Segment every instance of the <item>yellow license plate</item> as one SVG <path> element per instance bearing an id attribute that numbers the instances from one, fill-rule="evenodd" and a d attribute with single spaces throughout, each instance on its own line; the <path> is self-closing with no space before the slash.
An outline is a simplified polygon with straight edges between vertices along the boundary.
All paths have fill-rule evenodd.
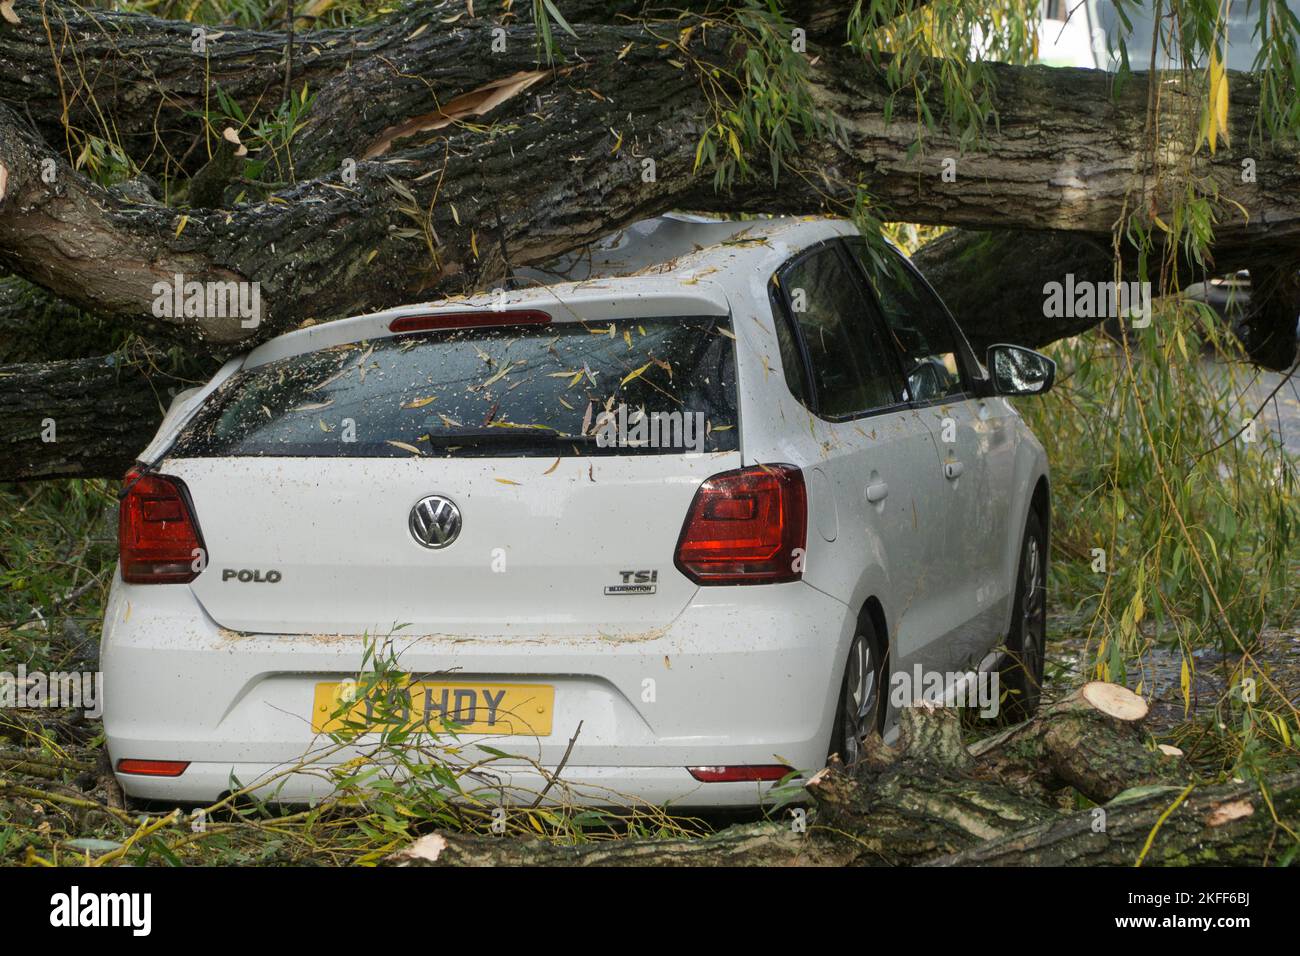
<path id="1" fill-rule="evenodd" d="M 551 732 L 555 688 L 546 684 L 488 684 L 468 682 L 416 682 L 406 685 L 401 694 L 394 693 L 382 704 L 364 698 L 360 685 L 350 682 L 329 682 L 316 684 L 312 718 L 313 729 L 319 734 L 343 730 L 347 724 L 375 724 L 376 731 L 397 725 L 437 733 L 444 733 L 444 719 L 461 726 L 457 733 L 476 734 L 548 736 Z M 353 701 L 351 709 L 345 712 L 340 710 L 346 698 Z"/>

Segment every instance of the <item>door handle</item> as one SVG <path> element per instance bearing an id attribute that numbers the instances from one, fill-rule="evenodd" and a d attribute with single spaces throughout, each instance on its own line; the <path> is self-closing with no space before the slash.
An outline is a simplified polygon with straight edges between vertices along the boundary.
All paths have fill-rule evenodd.
<path id="1" fill-rule="evenodd" d="M 883 500 L 888 494 L 888 484 L 882 481 L 873 483 L 868 485 L 866 491 L 866 498 L 869 503 L 877 503 Z"/>
<path id="2" fill-rule="evenodd" d="M 950 480 L 954 480 L 962 474 L 964 469 L 963 463 L 959 461 L 950 461 L 944 463 L 944 476 Z"/>

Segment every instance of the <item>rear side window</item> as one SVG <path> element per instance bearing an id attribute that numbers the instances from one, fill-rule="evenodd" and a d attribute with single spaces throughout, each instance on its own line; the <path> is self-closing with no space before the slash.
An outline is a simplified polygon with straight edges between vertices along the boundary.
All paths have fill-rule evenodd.
<path id="1" fill-rule="evenodd" d="M 845 418 L 901 403 L 905 400 L 894 354 L 860 286 L 859 277 L 834 244 L 828 244 L 796 260 L 779 275 L 788 316 L 794 320 L 807 353 L 818 414 L 828 418 Z"/>
<path id="2" fill-rule="evenodd" d="M 847 246 L 856 257 L 869 279 L 889 331 L 904 359 L 904 366 L 909 391 L 914 401 L 927 402 L 965 392 L 960 368 L 955 331 L 941 303 L 901 259 L 888 268 L 882 268 L 873 263 L 865 242 L 859 239 L 848 242 Z"/>
<path id="3" fill-rule="evenodd" d="M 806 407 L 811 408 L 812 403 L 804 361 L 790 324 L 785 313 L 786 305 L 775 274 L 769 284 L 769 292 L 774 314 L 774 324 L 783 371 L 787 386 L 793 396 Z"/>
<path id="4" fill-rule="evenodd" d="M 417 456 L 555 456 L 729 451 L 738 448 L 734 337 L 726 317 L 672 317 L 666 318 L 429 331 L 347 344 L 274 361 L 238 374 L 221 387 L 181 435 L 172 454 L 183 457 L 235 456 L 406 457 Z"/>

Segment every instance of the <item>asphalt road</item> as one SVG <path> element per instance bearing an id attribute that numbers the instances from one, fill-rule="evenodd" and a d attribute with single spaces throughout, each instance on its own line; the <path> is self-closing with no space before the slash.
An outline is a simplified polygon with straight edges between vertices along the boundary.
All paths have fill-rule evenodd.
<path id="1" fill-rule="evenodd" d="M 1237 369 L 1238 381 L 1250 381 L 1253 376 L 1255 381 L 1242 393 L 1243 418 L 1260 410 L 1259 422 L 1281 437 L 1285 447 L 1291 456 L 1300 459 L 1300 370 L 1294 370 L 1289 374 L 1259 370 L 1256 378 L 1251 370 Z M 1211 363 L 1217 370 L 1224 367 Z M 1276 388 L 1276 393 L 1269 399 Z"/>

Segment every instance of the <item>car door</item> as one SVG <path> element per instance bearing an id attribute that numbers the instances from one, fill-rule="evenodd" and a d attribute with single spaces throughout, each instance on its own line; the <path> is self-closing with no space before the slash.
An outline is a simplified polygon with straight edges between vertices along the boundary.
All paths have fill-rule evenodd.
<path id="1" fill-rule="evenodd" d="M 893 640 L 893 671 L 909 670 L 914 662 L 935 663 L 936 639 L 940 637 L 933 596 L 942 592 L 943 582 L 934 564 L 942 539 L 942 516 L 932 504 L 944 492 L 933 438 L 917 410 L 910 408 L 900 364 L 854 264 L 838 239 L 809 249 L 786 264 L 776 275 L 778 327 L 784 318 L 797 374 L 786 379 L 820 421 L 817 433 L 822 440 L 822 461 L 809 469 L 811 487 L 828 486 L 838 513 L 835 531 L 819 528 L 826 560 L 809 562 L 804 580 L 858 607 L 870 595 L 862 592 L 864 579 L 884 582 L 876 596 L 882 601 Z"/>
<path id="2" fill-rule="evenodd" d="M 972 667 L 1001 642 L 1011 596 L 1005 546 L 1014 459 L 1012 411 L 1001 399 L 977 396 L 975 378 L 982 373 L 969 347 L 946 308 L 908 261 L 891 249 L 881 262 L 873 258 L 864 240 L 854 239 L 846 244 L 867 280 L 896 349 L 901 353 L 911 401 L 935 438 L 948 534 L 939 560 L 947 586 L 938 600 L 952 646 L 952 659 L 957 666 Z"/>

